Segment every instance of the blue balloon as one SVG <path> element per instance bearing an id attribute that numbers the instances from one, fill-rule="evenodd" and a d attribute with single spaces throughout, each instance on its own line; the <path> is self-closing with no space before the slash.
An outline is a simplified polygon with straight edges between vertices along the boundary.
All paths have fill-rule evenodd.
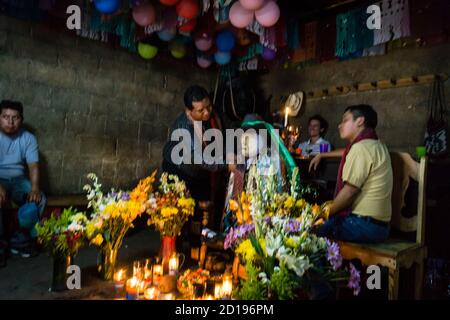
<path id="1" fill-rule="evenodd" d="M 120 5 L 120 0 L 94 0 L 95 5 L 97 9 L 100 13 L 106 14 L 110 14 L 115 12 L 119 9 Z"/>
<path id="2" fill-rule="evenodd" d="M 167 42 L 172 40 L 176 35 L 176 33 L 170 30 L 162 30 L 158 32 L 158 36 L 162 41 L 166 41 Z"/>
<path id="3" fill-rule="evenodd" d="M 224 30 L 217 35 L 216 42 L 217 47 L 219 51 L 226 52 L 230 51 L 234 48 L 235 44 L 235 38 L 233 34 L 230 30 Z"/>
<path id="4" fill-rule="evenodd" d="M 220 65 L 225 65 L 229 63 L 231 59 L 231 55 L 230 52 L 222 52 L 218 51 L 220 52 L 216 52 L 214 56 L 215 57 L 215 61 Z"/>

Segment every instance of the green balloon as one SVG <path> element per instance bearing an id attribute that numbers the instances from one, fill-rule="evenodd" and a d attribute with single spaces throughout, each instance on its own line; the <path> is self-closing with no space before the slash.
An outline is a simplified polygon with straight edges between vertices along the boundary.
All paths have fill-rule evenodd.
<path id="1" fill-rule="evenodd" d="M 139 43 L 138 46 L 138 52 L 141 57 L 148 60 L 154 58 L 158 52 L 158 47 L 143 43 Z"/>
<path id="2" fill-rule="evenodd" d="M 186 54 L 186 48 L 184 44 L 178 41 L 174 41 L 170 43 L 169 48 L 171 53 L 174 58 L 179 59 L 183 58 Z"/>

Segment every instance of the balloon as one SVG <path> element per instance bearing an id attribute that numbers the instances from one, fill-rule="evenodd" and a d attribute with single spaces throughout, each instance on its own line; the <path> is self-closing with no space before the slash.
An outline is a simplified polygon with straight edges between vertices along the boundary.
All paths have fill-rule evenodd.
<path id="1" fill-rule="evenodd" d="M 248 10 L 254 11 L 259 9 L 263 6 L 264 2 L 264 0 L 241 0 L 239 1 L 242 7 Z"/>
<path id="2" fill-rule="evenodd" d="M 207 51 L 211 48 L 213 44 L 213 40 L 207 35 L 205 34 L 200 37 L 198 37 L 195 41 L 196 48 L 201 51 Z"/>
<path id="3" fill-rule="evenodd" d="M 229 16 L 231 24 L 237 28 L 244 28 L 248 26 L 252 21 L 253 20 L 254 12 L 246 9 L 241 6 L 240 2 L 235 2 L 232 6 L 229 13 Z"/>
<path id="4" fill-rule="evenodd" d="M 186 54 L 186 48 L 183 44 L 178 41 L 172 41 L 169 46 L 172 56 L 178 59 L 179 59 L 183 58 Z"/>
<path id="5" fill-rule="evenodd" d="M 120 0 L 95 0 L 94 2 L 95 6 L 100 13 L 106 14 L 110 14 L 115 12 L 119 9 L 120 5 Z"/>
<path id="6" fill-rule="evenodd" d="M 214 54 L 215 60 L 219 65 L 225 65 L 229 63 L 231 59 L 231 54 L 228 52 L 222 52 L 218 51 L 218 52 Z"/>
<path id="7" fill-rule="evenodd" d="M 160 4 L 161 3 L 164 5 L 168 6 L 172 6 L 178 3 L 180 1 L 178 0 L 160 0 Z"/>
<path id="8" fill-rule="evenodd" d="M 195 28 L 197 24 L 197 20 L 195 19 L 193 19 L 188 21 L 179 27 L 179 31 L 184 33 L 188 33 L 192 32 Z"/>
<path id="9" fill-rule="evenodd" d="M 164 29 L 158 32 L 158 36 L 162 41 L 166 41 L 166 42 L 170 41 L 174 38 L 176 34 L 176 30 L 172 29 Z"/>
<path id="10" fill-rule="evenodd" d="M 235 39 L 233 33 L 229 30 L 224 30 L 219 33 L 216 39 L 216 44 L 219 51 L 226 52 L 230 51 L 234 48 L 235 44 Z"/>
<path id="11" fill-rule="evenodd" d="M 138 45 L 138 52 L 141 57 L 148 60 L 154 58 L 158 52 L 158 47 L 143 43 L 140 42 Z"/>
<path id="12" fill-rule="evenodd" d="M 147 3 L 138 6 L 134 8 L 132 12 L 133 18 L 137 24 L 143 27 L 145 27 L 151 24 L 155 21 L 156 15 L 154 7 L 149 3 Z"/>
<path id="13" fill-rule="evenodd" d="M 277 4 L 273 1 L 267 1 L 262 8 L 258 10 L 255 12 L 255 16 L 258 22 L 264 27 L 270 27 L 276 24 L 280 16 L 280 10 Z"/>
<path id="14" fill-rule="evenodd" d="M 275 59 L 276 55 L 276 51 L 272 49 L 265 47 L 264 47 L 262 55 L 263 59 L 266 60 L 270 61 L 274 59 Z"/>
<path id="15" fill-rule="evenodd" d="M 198 65 L 202 68 L 208 68 L 212 63 L 213 62 L 209 59 L 201 57 L 197 57 L 197 61 Z"/>
<path id="16" fill-rule="evenodd" d="M 199 6 L 197 0 L 181 0 L 181 2 L 177 5 L 176 9 L 178 16 L 185 18 L 189 20 L 193 19 L 193 18 L 197 17 L 197 16 L 199 12 Z"/>

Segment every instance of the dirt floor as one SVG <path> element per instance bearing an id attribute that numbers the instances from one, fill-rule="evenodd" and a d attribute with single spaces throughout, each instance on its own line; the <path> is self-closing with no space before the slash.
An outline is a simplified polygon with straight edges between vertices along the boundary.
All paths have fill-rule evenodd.
<path id="1" fill-rule="evenodd" d="M 7 261 L 7 266 L 0 269 L 0 299 L 111 299 L 115 298 L 113 285 L 100 279 L 96 271 L 96 265 L 98 253 L 98 249 L 94 247 L 84 247 L 75 258 L 75 264 L 79 265 L 82 271 L 81 286 L 81 290 L 71 290 L 63 292 L 49 292 L 52 277 L 53 259 L 45 252 L 41 252 L 39 256 L 32 258 L 25 259 L 18 256 L 10 256 Z M 134 260 L 151 257 L 157 254 L 160 243 L 159 234 L 148 229 L 143 229 L 132 234 L 126 237 L 119 253 L 119 264 L 127 264 L 131 265 Z"/>

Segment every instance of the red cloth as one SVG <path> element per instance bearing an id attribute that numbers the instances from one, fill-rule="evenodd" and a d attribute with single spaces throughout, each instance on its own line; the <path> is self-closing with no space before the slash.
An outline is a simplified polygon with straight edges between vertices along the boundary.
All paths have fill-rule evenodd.
<path id="1" fill-rule="evenodd" d="M 357 143 L 364 140 L 368 139 L 379 140 L 375 130 L 370 128 L 366 128 L 357 136 L 355 140 L 347 145 L 341 160 L 338 172 L 337 183 L 335 191 L 335 198 L 345 185 L 342 179 L 343 170 L 345 163 L 346 157 L 352 146 Z M 337 213 L 341 216 L 346 216 L 350 214 L 350 208 L 347 208 Z"/>

